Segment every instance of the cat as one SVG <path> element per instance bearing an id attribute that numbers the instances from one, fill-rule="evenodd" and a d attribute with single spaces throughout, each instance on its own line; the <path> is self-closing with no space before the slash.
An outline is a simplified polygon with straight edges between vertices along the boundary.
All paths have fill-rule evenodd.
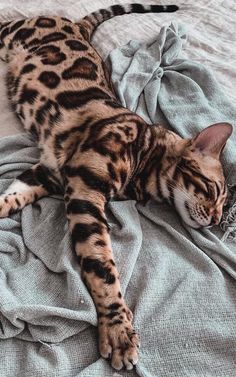
<path id="1" fill-rule="evenodd" d="M 123 366 L 129 371 L 138 361 L 139 338 L 132 326 L 132 314 L 125 302 L 120 289 L 119 275 L 113 259 L 109 230 L 105 212 L 105 205 L 111 198 L 136 200 L 145 202 L 150 199 L 167 201 L 177 210 L 184 222 L 194 228 L 206 227 L 219 224 L 227 197 L 227 189 L 220 160 L 221 153 L 233 127 L 226 122 L 209 126 L 191 139 L 184 139 L 159 125 L 148 126 L 142 118 L 121 106 L 115 95 L 106 66 L 90 42 L 93 32 L 102 22 L 115 16 L 129 13 L 162 12 L 174 12 L 179 8 L 174 5 L 167 6 L 132 4 L 128 5 L 115 5 L 90 14 L 76 24 L 63 17 L 39 17 L 3 23 L 0 27 L 0 55 L 8 63 L 7 84 L 8 95 L 14 110 L 28 132 L 33 134 L 41 151 L 40 162 L 18 176 L 0 198 L 0 217 L 6 217 L 42 197 L 54 194 L 64 195 L 66 211 L 74 249 L 81 267 L 82 277 L 94 301 L 98 317 L 99 348 L 101 356 L 111 359 L 111 365 L 119 371 Z"/>

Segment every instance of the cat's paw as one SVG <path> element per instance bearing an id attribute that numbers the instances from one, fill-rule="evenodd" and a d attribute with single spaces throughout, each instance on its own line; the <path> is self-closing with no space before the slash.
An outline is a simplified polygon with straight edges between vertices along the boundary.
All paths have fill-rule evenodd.
<path id="1" fill-rule="evenodd" d="M 9 201 L 6 195 L 1 195 L 0 198 L 0 218 L 3 218 L 8 216 L 9 212 Z"/>
<path id="2" fill-rule="evenodd" d="M 132 320 L 132 314 L 127 307 L 123 307 L 121 313 L 117 316 L 112 317 L 112 315 L 108 316 L 104 316 L 99 319 L 99 348 L 101 356 L 107 359 L 111 359 L 111 366 L 117 370 L 121 370 L 124 366 L 127 370 L 133 369 L 133 366 L 137 364 L 138 360 L 138 349 L 140 344 L 138 336 L 134 330 L 131 322 Z"/>
<path id="3" fill-rule="evenodd" d="M 7 194 L 4 194 L 0 196 L 0 218 L 8 217 L 10 215 L 16 212 L 17 212 L 17 210 L 21 208 L 21 204 L 20 202 L 21 198 L 20 198 L 15 195 L 11 194 L 5 195 Z"/>

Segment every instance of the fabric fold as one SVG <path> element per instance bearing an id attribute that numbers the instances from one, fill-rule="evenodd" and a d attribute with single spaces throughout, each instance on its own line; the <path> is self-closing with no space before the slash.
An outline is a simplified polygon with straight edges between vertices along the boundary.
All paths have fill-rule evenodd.
<path id="1" fill-rule="evenodd" d="M 150 124 L 160 123 L 186 138 L 190 138 L 211 124 L 222 122 L 229 122 L 235 127 L 223 154 L 223 164 L 229 186 L 233 187 L 230 204 L 225 211 L 222 228 L 225 232 L 224 239 L 235 239 L 236 235 L 235 189 L 236 185 L 236 126 L 235 122 L 236 116 L 236 110 L 222 91 L 213 72 L 201 64 L 190 60 L 184 56 L 183 49 L 187 39 L 186 31 L 184 25 L 175 22 L 163 27 L 154 42 L 148 45 L 132 41 L 127 44 L 112 51 L 108 60 L 111 67 L 113 83 L 122 105 L 139 114 Z"/>

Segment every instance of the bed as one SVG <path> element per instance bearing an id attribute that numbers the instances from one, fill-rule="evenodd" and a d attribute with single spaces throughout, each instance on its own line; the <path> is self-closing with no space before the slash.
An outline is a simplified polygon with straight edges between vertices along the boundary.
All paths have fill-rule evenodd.
<path id="1" fill-rule="evenodd" d="M 108 362 L 99 357 L 97 347 L 96 310 L 79 276 L 79 268 L 76 264 L 65 219 L 64 205 L 61 198 L 56 197 L 51 200 L 46 198 L 9 219 L 0 221 L 0 293 L 0 375 L 5 376 L 39 376 L 80 377 L 93 376 L 192 377 L 235 377 L 236 327 L 235 315 L 236 307 L 236 247 L 235 240 L 222 241 L 223 233 L 220 228 L 210 232 L 198 232 L 183 227 L 178 218 L 169 207 L 151 203 L 146 206 L 137 205 L 134 201 L 111 203 L 108 209 L 109 223 L 111 227 L 114 256 L 121 276 L 122 290 L 129 305 L 134 312 L 134 324 L 141 337 L 140 362 L 133 371 L 113 371 Z M 93 44 L 105 60 L 112 50 L 133 40 L 146 43 L 156 38 L 162 26 L 174 21 L 186 25 L 188 38 L 183 50 L 186 57 L 210 67 L 222 87 L 229 102 L 235 103 L 236 52 L 235 43 L 236 4 L 233 0 L 195 1 L 191 0 L 183 1 L 175 0 L 181 10 L 172 14 L 162 14 L 128 15 L 115 18 L 101 25 L 92 39 Z M 4 78 L 6 74 L 6 65 L 0 61 L 0 155 L 1 191 L 5 188 L 18 171 L 37 161 L 39 155 L 34 142 L 25 135 L 20 123 L 12 112 L 7 99 Z M 20 18 L 31 17 L 39 14 L 64 16 L 75 21 L 92 11 L 114 4 L 121 4 L 127 1 L 96 0 L 40 1 L 1 0 L 0 5 L 0 22 Z M 162 5 L 170 2 L 160 1 Z"/>

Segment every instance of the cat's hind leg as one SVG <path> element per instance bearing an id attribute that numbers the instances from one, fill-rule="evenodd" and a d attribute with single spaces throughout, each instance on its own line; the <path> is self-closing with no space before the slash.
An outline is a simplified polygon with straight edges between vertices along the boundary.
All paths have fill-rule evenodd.
<path id="1" fill-rule="evenodd" d="M 13 213 L 14 213 L 23 208 L 28 204 L 32 203 L 44 196 L 56 194 L 62 194 L 63 190 L 61 185 L 60 178 L 52 171 L 45 166 L 40 163 L 38 163 L 18 176 L 12 183 L 8 188 L 0 197 L 0 218 L 6 217 Z"/>

